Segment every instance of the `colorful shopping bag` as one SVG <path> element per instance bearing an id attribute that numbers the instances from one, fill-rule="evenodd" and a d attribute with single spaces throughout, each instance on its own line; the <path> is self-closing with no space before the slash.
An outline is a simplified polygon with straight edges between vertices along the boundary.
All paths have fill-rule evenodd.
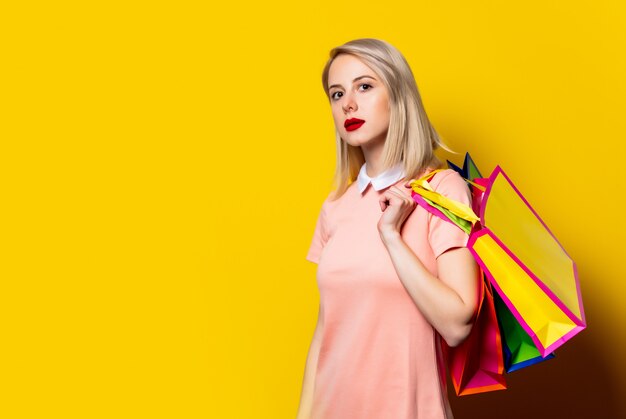
<path id="1" fill-rule="evenodd" d="M 476 216 L 470 208 L 434 192 L 425 179 L 432 177 L 434 171 L 423 178 L 411 182 L 414 200 L 437 216 L 455 215 L 446 219 L 467 231 L 468 222 L 471 226 L 468 247 L 511 313 L 529 336 L 542 357 L 546 358 L 557 348 L 586 327 L 582 301 L 575 263 L 564 250 L 556 238 L 498 165 L 488 179 L 467 179 L 473 187 L 473 195 L 476 190 L 484 191 L 479 207 L 480 219 Z M 465 219 L 464 224 L 457 219 Z"/>
<path id="2" fill-rule="evenodd" d="M 500 167 L 498 165 L 489 178 L 482 202 L 480 217 L 482 228 L 470 236 L 468 247 L 486 274 L 494 288 L 510 311 L 533 341 L 541 356 L 545 357 L 586 327 L 576 265 L 549 229 Z"/>
<path id="3" fill-rule="evenodd" d="M 554 358 L 554 352 L 542 357 L 533 341 L 510 311 L 497 292 L 493 292 L 496 313 L 501 336 L 504 355 L 504 366 L 507 373 L 541 362 L 545 360 Z M 472 181 L 469 186 L 472 192 L 472 208 L 476 213 L 480 213 L 480 208 L 482 204 L 482 199 L 488 183 L 488 179 L 483 179 L 480 171 L 469 154 L 470 153 L 466 153 L 464 163 L 462 168 L 447 160 L 448 167 L 456 171 L 465 179 Z"/>
<path id="4" fill-rule="evenodd" d="M 460 396 L 506 389 L 504 374 L 503 349 L 497 321 L 493 294 L 489 283 L 481 271 L 481 278 L 479 298 L 479 305 L 473 327 L 469 335 L 459 346 L 449 347 L 444 343 L 442 347 L 456 394 Z"/>

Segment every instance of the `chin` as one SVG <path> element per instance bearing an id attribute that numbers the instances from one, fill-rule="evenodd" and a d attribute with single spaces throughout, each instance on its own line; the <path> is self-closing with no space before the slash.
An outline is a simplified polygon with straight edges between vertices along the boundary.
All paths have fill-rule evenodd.
<path id="1" fill-rule="evenodd" d="M 347 139 L 343 136 L 343 141 L 344 141 L 350 145 L 355 147 L 359 147 L 365 145 L 373 144 L 377 142 L 378 141 L 374 138 L 364 138 L 366 139 L 360 138 L 353 138 Z"/>
<path id="2" fill-rule="evenodd" d="M 350 145 L 355 146 L 360 146 L 364 144 L 366 144 L 371 141 L 371 138 L 365 138 L 361 135 L 348 133 L 341 136 L 342 139 Z"/>
<path id="3" fill-rule="evenodd" d="M 347 140 L 344 138 L 341 139 L 349 145 L 355 147 L 359 147 L 368 142 L 366 141 L 352 140 Z"/>

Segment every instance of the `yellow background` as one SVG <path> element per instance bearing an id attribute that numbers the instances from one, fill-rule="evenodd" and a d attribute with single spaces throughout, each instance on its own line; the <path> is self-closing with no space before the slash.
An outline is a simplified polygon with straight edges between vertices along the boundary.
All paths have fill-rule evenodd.
<path id="1" fill-rule="evenodd" d="M 413 68 L 429 117 L 450 146 L 461 153 L 469 150 L 482 171 L 488 173 L 500 163 L 578 264 L 588 328 L 559 350 L 555 359 L 509 375 L 510 390 L 453 400 L 458 417 L 502 417 L 505 405 L 511 417 L 616 417 L 626 386 L 625 334 L 624 181 L 626 90 L 626 9 L 620 1 L 529 2 L 458 1 L 270 2 L 17 2 L 4 4 L 0 16 L 2 73 L 0 95 L 2 228 L 0 311 L 0 418 L 295 418 L 305 361 L 317 314 L 318 296 L 314 265 L 304 259 L 321 203 L 329 192 L 334 164 L 334 131 L 320 76 L 330 48 L 354 38 L 375 37 L 389 41 L 402 51 Z M 441 155 L 460 163 L 463 156 Z"/>

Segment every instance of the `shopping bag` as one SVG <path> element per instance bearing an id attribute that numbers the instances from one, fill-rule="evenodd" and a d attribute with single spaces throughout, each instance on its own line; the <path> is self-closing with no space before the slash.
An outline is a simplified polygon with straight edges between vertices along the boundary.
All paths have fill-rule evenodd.
<path id="1" fill-rule="evenodd" d="M 473 196 L 479 191 L 479 218 L 468 206 L 451 200 L 433 191 L 427 182 L 438 170 L 430 173 L 424 177 L 410 182 L 416 202 L 434 214 L 441 216 L 465 230 L 471 225 L 468 247 L 506 306 L 532 341 L 542 357 L 546 358 L 557 348 L 585 328 L 586 324 L 575 263 L 565 251 L 556 238 L 498 165 L 488 178 L 465 179 L 472 185 Z"/>
<path id="2" fill-rule="evenodd" d="M 574 262 L 538 215 L 500 167 L 498 165 L 489 177 L 480 210 L 480 229 L 473 232 L 469 239 L 468 247 L 509 310 L 532 340 L 541 356 L 545 357 L 585 328 L 586 324 L 576 266 Z"/>
<path id="3" fill-rule="evenodd" d="M 533 341 L 510 311 L 497 292 L 493 292 L 494 303 L 500 331 L 504 356 L 504 368 L 507 373 L 554 358 L 554 351 L 543 358 Z M 466 153 L 462 168 L 447 160 L 448 167 L 454 170 L 467 180 L 472 181 L 469 186 L 472 193 L 472 209 L 479 214 L 484 193 L 488 184 L 488 179 L 483 179 L 480 171 L 470 155 Z"/>
<path id="4" fill-rule="evenodd" d="M 444 356 L 447 362 L 449 372 L 456 394 L 460 396 L 506 389 L 506 382 L 504 376 L 504 368 L 503 349 L 495 311 L 494 300 L 491 288 L 481 271 L 481 277 L 479 298 L 480 302 L 472 329 L 469 335 L 459 346 L 449 347 L 445 343 L 442 345 Z"/>

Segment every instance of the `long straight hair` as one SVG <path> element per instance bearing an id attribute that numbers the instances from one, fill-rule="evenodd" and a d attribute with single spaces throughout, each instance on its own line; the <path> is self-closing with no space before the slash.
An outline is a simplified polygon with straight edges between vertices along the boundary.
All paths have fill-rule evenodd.
<path id="1" fill-rule="evenodd" d="M 329 69 L 335 58 L 341 54 L 350 54 L 358 58 L 378 74 L 389 93 L 390 119 L 383 151 L 382 171 L 401 162 L 406 176 L 405 180 L 415 178 L 428 167 L 439 168 L 443 165 L 433 152 L 439 147 L 452 152 L 443 142 L 431 123 L 424 109 L 414 76 L 408 63 L 402 54 L 393 46 L 385 41 L 371 38 L 363 38 L 350 41 L 331 50 L 329 59 L 325 65 L 322 74 L 323 87 L 330 103 L 328 80 Z M 356 178 L 365 160 L 361 148 L 352 146 L 343 141 L 336 128 L 336 143 L 337 163 L 334 177 L 335 191 L 331 199 L 340 198 Z"/>

